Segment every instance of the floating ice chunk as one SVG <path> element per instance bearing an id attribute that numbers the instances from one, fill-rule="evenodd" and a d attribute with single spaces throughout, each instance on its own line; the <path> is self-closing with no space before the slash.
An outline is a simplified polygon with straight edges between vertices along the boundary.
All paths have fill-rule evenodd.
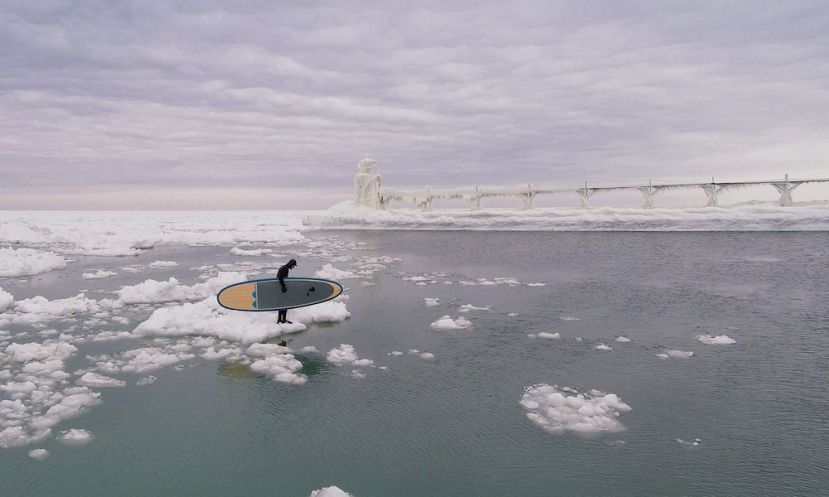
<path id="1" fill-rule="evenodd" d="M 30 343 L 12 343 L 6 347 L 5 353 L 11 355 L 11 359 L 19 362 L 42 361 L 53 359 L 63 360 L 73 355 L 77 352 L 77 348 L 70 344 L 62 342 L 50 342 L 40 343 L 32 342 Z"/>
<path id="2" fill-rule="evenodd" d="M 624 336 L 619 336 L 615 338 L 616 343 L 617 342 L 624 343 L 628 343 L 632 340 Z"/>
<path id="3" fill-rule="evenodd" d="M 351 378 L 356 379 L 364 379 L 366 376 L 366 374 L 359 370 L 354 369 L 350 373 Z"/>
<path id="4" fill-rule="evenodd" d="M 143 377 L 137 380 L 135 384 L 137 385 L 135 386 L 140 386 L 149 385 L 153 383 L 157 380 L 157 377 L 150 375 L 149 376 Z"/>
<path id="5" fill-rule="evenodd" d="M 101 279 L 106 278 L 119 274 L 116 272 L 104 270 L 98 270 L 94 272 L 82 273 L 82 279 Z"/>
<path id="6" fill-rule="evenodd" d="M 0 277 L 7 277 L 26 276 L 38 274 L 58 269 L 62 269 L 66 267 L 66 262 L 63 257 L 53 252 L 43 251 L 27 248 L 0 248 Z"/>
<path id="7" fill-rule="evenodd" d="M 247 348 L 246 353 L 249 355 L 263 357 L 271 355 L 285 354 L 293 352 L 290 348 L 282 346 L 276 344 L 254 343 Z"/>
<path id="8" fill-rule="evenodd" d="M 593 347 L 597 350 L 606 351 L 611 351 L 612 349 L 613 348 L 603 343 L 601 343 Z"/>
<path id="9" fill-rule="evenodd" d="M 192 286 L 181 285 L 176 278 L 172 277 L 165 281 L 160 281 L 149 279 L 140 284 L 122 287 L 118 292 L 119 300 L 125 304 L 154 303 L 174 301 L 184 301 L 204 299 L 215 294 L 224 287 L 246 279 L 245 274 L 236 272 L 221 272 L 215 277 L 209 279 L 203 283 L 199 283 Z"/>
<path id="10" fill-rule="evenodd" d="M 433 353 L 427 352 L 423 352 L 418 355 L 419 358 L 424 360 L 428 360 L 429 361 L 434 360 L 435 357 Z"/>
<path id="11" fill-rule="evenodd" d="M 329 262 L 323 265 L 321 270 L 315 272 L 315 276 L 321 278 L 333 280 L 338 280 L 347 279 L 358 278 L 361 276 L 350 271 L 345 270 L 341 270 L 334 267 Z"/>
<path id="12" fill-rule="evenodd" d="M 656 354 L 655 356 L 663 359 L 672 358 L 677 358 L 684 359 L 689 358 L 694 356 L 694 352 L 689 351 L 685 351 L 674 349 L 665 349 L 664 353 Z"/>
<path id="13" fill-rule="evenodd" d="M 7 308 L 14 302 L 14 298 L 12 294 L 4 290 L 0 286 L 0 312 L 4 311 Z"/>
<path id="14" fill-rule="evenodd" d="M 267 248 L 246 250 L 237 247 L 233 247 L 230 251 L 230 254 L 240 256 L 260 256 L 272 252 L 272 250 Z"/>
<path id="15" fill-rule="evenodd" d="M 403 354 L 403 352 L 394 350 L 394 351 L 389 352 L 387 355 L 394 356 L 402 356 Z"/>
<path id="16" fill-rule="evenodd" d="M 508 315 L 506 316 L 511 317 L 516 317 L 520 314 L 515 312 L 511 312 L 506 314 Z"/>
<path id="17" fill-rule="evenodd" d="M 437 330 L 460 330 L 468 328 L 473 324 L 471 322 L 462 316 L 455 319 L 452 319 L 448 314 L 431 323 L 431 328 Z"/>
<path id="18" fill-rule="evenodd" d="M 70 429 L 61 432 L 58 438 L 62 442 L 67 445 L 82 445 L 91 441 L 93 437 L 90 431 L 83 429 Z"/>
<path id="19" fill-rule="evenodd" d="M 722 345 L 735 344 L 737 341 L 724 334 L 722 335 L 713 336 L 711 335 L 699 335 L 695 338 L 701 343 L 709 345 Z"/>
<path id="20" fill-rule="evenodd" d="M 41 296 L 15 301 L 14 306 L 16 314 L 10 318 L 15 322 L 22 324 L 30 324 L 67 317 L 77 314 L 97 314 L 109 309 L 117 308 L 120 304 L 114 300 L 106 299 L 98 300 L 87 298 L 82 292 L 75 296 L 62 299 L 49 300 Z"/>
<path id="21" fill-rule="evenodd" d="M 326 487 L 312 491 L 309 497 L 353 497 L 352 495 L 342 490 L 336 486 L 330 486 Z"/>
<path id="22" fill-rule="evenodd" d="M 439 304 L 439 298 L 433 298 L 427 297 L 425 298 L 424 299 L 424 305 L 429 307 L 434 306 L 438 306 Z"/>
<path id="23" fill-rule="evenodd" d="M 545 332 L 541 332 L 536 335 L 540 338 L 551 339 L 560 339 L 560 333 L 557 332 L 553 333 Z"/>
<path id="24" fill-rule="evenodd" d="M 578 321 L 579 319 L 579 318 L 571 316 L 563 316 L 559 318 L 559 319 L 563 321 Z"/>
<path id="25" fill-rule="evenodd" d="M 376 286 L 376 283 L 371 281 L 361 281 L 359 284 L 359 286 L 364 287 Z"/>
<path id="26" fill-rule="evenodd" d="M 320 351 L 314 346 L 306 346 L 301 349 L 301 352 L 308 353 L 317 353 Z"/>
<path id="27" fill-rule="evenodd" d="M 467 313 L 471 311 L 486 311 L 491 312 L 492 310 L 491 306 L 480 307 L 469 304 L 464 304 L 459 307 L 459 312 L 463 313 Z"/>
<path id="28" fill-rule="evenodd" d="M 183 304 L 179 306 L 158 309 L 146 320 L 137 326 L 133 333 L 138 335 L 182 336 L 191 335 L 213 336 L 218 338 L 245 343 L 255 343 L 287 333 L 305 330 L 308 323 L 317 322 L 334 322 L 346 320 L 350 315 L 344 302 L 331 301 L 316 305 L 288 311 L 289 317 L 295 324 L 275 324 L 273 315 L 269 313 L 243 313 L 230 311 L 219 306 L 215 298 L 211 296 L 200 302 Z"/>
<path id="29" fill-rule="evenodd" d="M 684 446 L 691 447 L 698 447 L 701 443 L 702 442 L 701 438 L 696 438 L 692 441 L 691 442 L 683 440 L 684 439 L 677 438 L 676 441 L 682 445 Z"/>
<path id="30" fill-rule="evenodd" d="M 168 267 L 174 267 L 178 266 L 178 262 L 172 261 L 158 260 L 153 262 L 148 265 L 149 268 L 156 269 Z"/>
<path id="31" fill-rule="evenodd" d="M 252 371 L 270 376 L 275 381 L 290 384 L 303 384 L 307 382 L 307 377 L 297 373 L 302 367 L 302 363 L 291 354 L 281 354 L 271 355 L 260 360 L 255 361 L 249 365 Z"/>
<path id="32" fill-rule="evenodd" d="M 121 340 L 126 339 L 133 338 L 132 333 L 125 331 L 102 331 L 92 336 L 91 341 L 96 342 L 108 342 Z"/>
<path id="33" fill-rule="evenodd" d="M 584 393 L 580 393 L 574 389 L 567 387 L 560 388 L 556 385 L 538 384 L 526 388 L 520 403 L 527 412 L 527 417 L 535 424 L 549 433 L 559 434 L 569 431 L 585 434 L 593 434 L 603 432 L 619 432 L 625 427 L 616 418 L 632 409 L 616 395 L 595 390 Z"/>
<path id="34" fill-rule="evenodd" d="M 46 449 L 38 448 L 37 449 L 33 449 L 28 452 L 29 457 L 36 460 L 44 460 L 49 456 L 49 452 Z"/>
<path id="35" fill-rule="evenodd" d="M 192 359 L 195 355 L 187 353 L 167 353 L 160 349 L 151 347 L 145 347 L 124 352 L 121 356 L 122 365 L 120 367 L 121 372 L 140 374 L 161 369 L 179 362 Z"/>
<path id="36" fill-rule="evenodd" d="M 122 387 L 126 385 L 125 381 L 105 376 L 92 372 L 88 372 L 79 378 L 76 384 L 95 388 L 110 387 Z"/>
<path id="37" fill-rule="evenodd" d="M 531 287 L 540 287 L 547 286 L 547 284 L 546 283 L 534 282 L 532 283 L 527 283 L 526 286 Z"/>
<path id="38" fill-rule="evenodd" d="M 372 366 L 375 361 L 368 359 L 362 359 L 358 357 L 353 346 L 349 344 L 342 344 L 338 347 L 330 350 L 327 355 L 327 361 L 338 366 L 348 365 L 361 366 Z"/>

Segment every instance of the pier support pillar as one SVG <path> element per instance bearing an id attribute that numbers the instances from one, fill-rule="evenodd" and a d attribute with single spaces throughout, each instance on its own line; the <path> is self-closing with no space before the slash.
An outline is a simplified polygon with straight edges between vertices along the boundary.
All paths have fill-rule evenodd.
<path id="1" fill-rule="evenodd" d="M 796 182 L 790 182 L 788 172 L 783 183 L 772 183 L 772 184 L 780 194 L 779 205 L 785 207 L 791 206 L 793 203 L 792 192 L 802 183 Z"/>

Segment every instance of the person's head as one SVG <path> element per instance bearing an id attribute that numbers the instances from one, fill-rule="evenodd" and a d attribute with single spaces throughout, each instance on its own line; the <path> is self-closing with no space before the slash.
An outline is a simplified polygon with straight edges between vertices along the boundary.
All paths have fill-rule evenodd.
<path id="1" fill-rule="evenodd" d="M 287 264 L 287 265 L 289 268 L 293 268 L 297 266 L 297 261 L 294 259 L 290 259 Z"/>

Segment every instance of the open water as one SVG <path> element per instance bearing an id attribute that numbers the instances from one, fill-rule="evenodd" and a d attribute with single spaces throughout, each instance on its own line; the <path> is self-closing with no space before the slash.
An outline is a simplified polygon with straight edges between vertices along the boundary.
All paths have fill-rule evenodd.
<path id="1" fill-rule="evenodd" d="M 320 353 L 299 353 L 308 382 L 302 386 L 279 383 L 237 364 L 195 359 L 184 368 L 157 370 L 155 384 L 104 390 L 101 405 L 54 428 L 86 427 L 95 438 L 83 446 L 65 446 L 52 438 L 28 447 L 0 449 L 0 496 L 307 496 L 315 489 L 334 484 L 357 497 L 460 496 L 829 496 L 829 233 L 606 233 L 353 231 L 305 233 L 310 239 L 360 243 L 341 256 L 391 256 L 401 259 L 368 279 L 347 279 L 350 319 L 291 335 L 290 348 L 314 345 Z M 83 285 L 98 299 L 116 288 L 145 280 L 148 275 L 122 273 L 112 279 L 80 280 L 82 271 L 167 259 L 180 265 L 151 275 L 158 280 L 173 276 L 190 285 L 199 281 L 192 267 L 241 260 L 219 247 L 160 247 L 134 258 L 81 257 L 64 270 L 0 282 L 17 300 L 39 294 L 51 298 L 74 296 Z M 539 383 L 615 393 L 632 409 L 618 417 L 624 431 L 590 435 L 548 433 L 529 421 L 520 402 L 525 388 Z M 84 355 L 136 348 L 151 338 L 136 338 L 116 342 L 81 345 L 68 370 L 90 365 Z M 361 356 L 385 367 L 338 367 L 326 361 L 326 352 L 346 342 Z M 429 325 L 443 315 L 466 316 L 473 325 L 462 331 L 435 331 Z M 306 253 L 294 275 L 311 274 L 329 260 Z M 729 335 L 736 345 L 704 345 L 695 338 L 699 334 Z M 694 357 L 660 359 L 666 348 L 694 352 Z M 26 456 L 32 447 L 48 448 L 50 456 L 39 462 Z M 512 277 L 522 284 L 459 284 Z M 419 285 L 407 278 L 424 273 L 438 283 Z M 408 354 L 409 348 L 434 353 L 433 361 Z M 459 313 L 462 303 L 492 309 Z M 561 334 L 559 340 L 528 337 L 541 332 Z M 135 322 L 146 319 L 151 310 L 135 309 Z M 439 298 L 439 306 L 424 306 L 425 297 Z M 594 349 L 603 342 L 613 350 Z M 366 377 L 352 377 L 355 368 Z"/>

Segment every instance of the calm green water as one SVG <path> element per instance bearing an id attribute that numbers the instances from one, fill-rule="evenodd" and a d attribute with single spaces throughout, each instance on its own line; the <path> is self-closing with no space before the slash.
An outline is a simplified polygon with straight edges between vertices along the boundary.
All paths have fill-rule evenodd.
<path id="1" fill-rule="evenodd" d="M 316 346 L 321 353 L 302 356 L 309 382 L 300 386 L 280 384 L 237 365 L 197 360 L 193 368 L 159 370 L 154 385 L 104 390 L 102 405 L 55 428 L 90 428 L 96 439 L 81 447 L 66 447 L 52 440 L 37 445 L 52 453 L 44 462 L 29 459 L 26 448 L 0 450 L 0 496 L 306 496 L 314 489 L 334 484 L 358 497 L 415 496 L 829 496 L 829 303 L 829 233 L 572 233 L 348 232 L 337 237 L 366 244 L 350 255 L 386 255 L 403 259 L 371 280 L 377 285 L 366 287 L 348 279 L 350 320 L 293 335 L 290 347 Z M 519 402 L 524 389 L 539 382 L 617 393 L 634 410 L 621 416 L 626 431 L 592 437 L 548 434 L 529 422 Z M 159 248 L 135 259 L 85 258 L 63 271 L 41 275 L 28 282 L 3 282 L 18 299 L 39 293 L 51 298 L 75 295 L 84 268 L 173 259 L 180 266 L 151 276 L 159 280 L 173 275 L 188 285 L 197 281 L 191 267 L 230 259 L 225 248 Z M 542 287 L 415 285 L 397 273 L 445 272 L 450 281 L 503 277 L 548 284 Z M 343 342 L 354 345 L 359 355 L 389 369 L 365 368 L 363 380 L 325 362 L 325 352 Z M 459 332 L 433 332 L 429 323 L 467 303 L 493 309 L 467 314 L 474 326 Z M 139 347 L 142 339 L 83 346 L 69 370 L 88 365 L 83 355 Z M 137 283 L 148 276 L 124 274 L 117 279 L 83 281 L 90 291 Z M 738 342 L 729 346 L 705 346 L 694 339 L 700 333 L 727 334 Z M 661 360 L 653 356 L 667 347 L 696 352 L 688 360 Z M 412 348 L 435 353 L 435 361 L 386 354 Z M 304 255 L 298 275 L 318 269 L 326 260 Z M 561 340 L 530 339 L 527 333 L 560 332 Z M 423 297 L 440 297 L 440 307 L 424 307 Z M 593 349 L 600 341 L 613 346 L 611 353 Z M 612 341 L 619 334 L 632 338 L 631 344 Z M 697 448 L 677 442 L 702 438 Z M 150 311 L 135 310 L 138 321 Z M 332 233 L 310 233 L 324 240 Z"/>

